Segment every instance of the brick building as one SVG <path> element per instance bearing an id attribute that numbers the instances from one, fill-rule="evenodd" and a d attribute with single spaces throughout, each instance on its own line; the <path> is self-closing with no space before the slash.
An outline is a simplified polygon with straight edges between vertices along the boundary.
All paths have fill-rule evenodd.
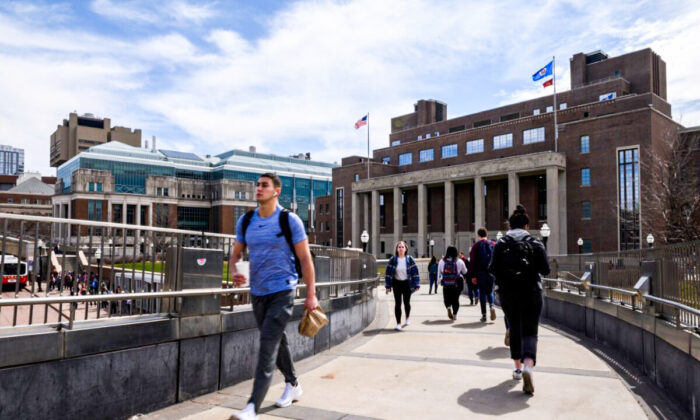
<path id="1" fill-rule="evenodd" d="M 388 254 L 399 239 L 407 240 L 414 255 L 429 255 L 429 241 L 434 241 L 434 253 L 439 255 L 452 243 L 463 251 L 474 241 L 476 228 L 486 226 L 493 234 L 507 229 L 506 219 L 518 202 L 524 204 L 529 211 L 532 231 L 537 232 L 545 222 L 551 229 L 548 245 L 551 254 L 578 253 L 577 239 L 584 239 L 583 252 L 638 248 L 646 235 L 645 202 L 641 187 L 649 178 L 645 170 L 663 138 L 677 135 L 682 127 L 671 119 L 671 106 L 666 99 L 666 63 L 649 48 L 611 58 L 599 51 L 589 54 L 577 53 L 570 59 L 571 89 L 557 93 L 558 139 L 555 143 L 552 95 L 454 118 L 447 119 L 447 105 L 436 100 L 419 100 L 412 113 L 392 119 L 388 147 L 372 151 L 371 178 L 367 179 L 367 158 L 354 156 L 343 159 L 341 167 L 334 169 L 330 240 L 334 246 L 360 245 L 360 233 L 365 230 L 370 234 L 369 250 L 379 257 Z"/>
<path id="2" fill-rule="evenodd" d="M 54 185 L 56 182 L 56 177 L 41 177 L 39 173 L 28 172 L 18 176 L 0 176 L 0 212 L 27 215 L 52 216 L 51 198 L 54 193 Z"/>

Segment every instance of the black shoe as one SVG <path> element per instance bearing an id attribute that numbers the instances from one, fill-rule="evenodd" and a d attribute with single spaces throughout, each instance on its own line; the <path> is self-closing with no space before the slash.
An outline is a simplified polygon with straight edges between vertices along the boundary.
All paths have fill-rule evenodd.
<path id="1" fill-rule="evenodd" d="M 483 315 L 480 320 L 480 322 L 485 323 L 486 321 L 486 317 L 487 316 Z"/>

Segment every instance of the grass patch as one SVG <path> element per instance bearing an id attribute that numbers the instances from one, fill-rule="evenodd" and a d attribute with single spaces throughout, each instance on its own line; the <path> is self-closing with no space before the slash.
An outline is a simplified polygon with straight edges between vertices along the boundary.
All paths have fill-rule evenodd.
<path id="1" fill-rule="evenodd" d="M 147 273 L 154 272 L 163 274 L 164 264 L 160 261 L 156 261 L 154 265 L 152 261 L 147 261 L 145 262 L 127 263 L 114 265 L 115 270 L 120 270 L 123 268 L 127 271 L 135 270 L 136 272 L 140 272 L 144 271 Z M 224 261 L 222 271 L 222 280 L 223 282 L 227 281 L 228 265 L 228 261 Z M 230 274 L 228 274 L 229 282 L 230 280 Z"/>

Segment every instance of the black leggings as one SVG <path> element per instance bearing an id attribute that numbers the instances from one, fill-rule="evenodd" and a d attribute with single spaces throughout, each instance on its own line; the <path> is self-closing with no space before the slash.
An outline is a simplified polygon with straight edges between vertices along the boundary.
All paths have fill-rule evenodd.
<path id="1" fill-rule="evenodd" d="M 511 358 L 517 360 L 522 360 L 526 358 L 531 358 L 536 363 L 539 318 L 542 310 L 542 292 L 538 287 L 533 290 L 515 293 L 501 293 L 502 305 L 510 332 L 510 346 Z"/>
<path id="2" fill-rule="evenodd" d="M 452 312 L 456 315 L 458 311 L 460 306 L 459 301 L 459 297 L 463 289 L 463 285 L 458 284 L 450 286 L 451 285 L 443 285 L 443 296 L 444 304 L 446 308 L 452 308 Z"/>
<path id="3" fill-rule="evenodd" d="M 402 280 L 394 280 L 392 286 L 393 293 L 395 301 L 395 315 L 397 324 L 401 324 L 401 318 L 402 314 L 401 307 L 401 302 L 403 298 L 404 307 L 406 314 L 406 319 L 408 319 L 410 315 L 411 308 L 410 301 L 411 296 L 410 281 L 408 280 L 400 281 Z"/>

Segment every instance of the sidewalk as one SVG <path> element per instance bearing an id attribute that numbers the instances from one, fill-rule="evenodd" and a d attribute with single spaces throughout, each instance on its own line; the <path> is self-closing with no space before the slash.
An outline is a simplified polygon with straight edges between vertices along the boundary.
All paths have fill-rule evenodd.
<path id="1" fill-rule="evenodd" d="M 468 306 L 468 299 L 461 298 L 462 305 L 456 322 L 448 321 L 441 294 L 428 296 L 425 286 L 412 298 L 412 324 L 399 333 L 394 331 L 393 298 L 380 287 L 377 317 L 367 330 L 332 350 L 297 363 L 304 394 L 300 401 L 285 409 L 274 408 L 273 402 L 283 391 L 283 379 L 276 374 L 260 419 L 358 419 L 362 418 L 413 419 L 484 418 L 498 416 L 505 418 L 540 418 L 595 419 L 647 418 L 647 413 L 617 374 L 595 355 L 571 338 L 546 328 L 539 329 L 538 364 L 535 374 L 535 395 L 530 397 L 522 393 L 522 381 L 511 380 L 512 362 L 503 341 L 505 330 L 501 311 L 496 322 L 481 323 L 479 306 Z M 224 419 L 245 406 L 253 383 L 245 382 L 144 416 L 149 419 Z"/>

